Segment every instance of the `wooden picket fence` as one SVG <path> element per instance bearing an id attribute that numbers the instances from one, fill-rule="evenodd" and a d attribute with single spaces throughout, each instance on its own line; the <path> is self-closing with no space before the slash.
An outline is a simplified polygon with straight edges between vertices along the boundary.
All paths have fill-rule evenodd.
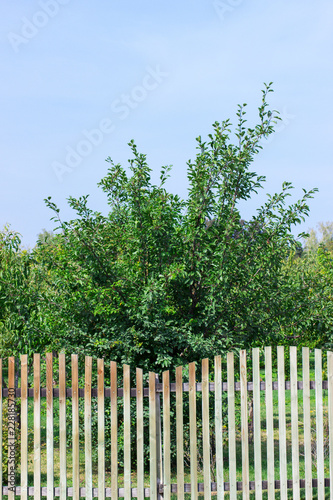
<path id="1" fill-rule="evenodd" d="M 4 449 L 8 456 L 8 485 L 3 485 L 3 471 L 0 467 L 0 499 L 5 495 L 11 500 L 18 494 L 24 500 L 31 496 L 38 500 L 43 496 L 50 500 L 55 497 L 80 499 L 132 497 L 170 500 L 174 494 L 181 500 L 190 495 L 195 500 L 198 496 L 236 499 L 240 490 L 244 500 L 253 494 L 256 500 L 267 498 L 273 500 L 278 489 L 280 500 L 286 500 L 290 489 L 294 500 L 311 499 L 315 488 L 318 500 L 324 500 L 326 494 L 333 500 L 333 442 L 333 352 L 327 352 L 327 380 L 323 380 L 322 350 L 316 349 L 312 354 L 307 347 L 302 349 L 302 374 L 298 381 L 296 346 L 287 351 L 282 347 L 277 347 L 277 357 L 270 347 L 252 349 L 251 357 L 243 350 L 214 358 L 214 369 L 210 369 L 208 359 L 202 360 L 200 382 L 195 363 L 175 369 L 175 382 L 171 382 L 169 371 L 164 372 L 162 382 L 152 371 L 146 379 L 138 367 L 132 379 L 129 365 L 124 365 L 120 371 L 115 362 L 105 365 L 103 359 L 97 359 L 97 387 L 93 388 L 93 359 L 85 357 L 84 374 L 84 387 L 79 387 L 79 360 L 76 354 L 72 354 L 70 371 L 63 353 L 55 360 L 51 353 L 46 354 L 45 370 L 39 354 L 33 355 L 33 374 L 28 374 L 28 357 L 22 354 L 17 374 L 13 356 L 3 365 L 0 359 L 0 456 L 2 464 Z M 92 454 L 92 410 L 97 397 L 98 449 L 97 471 L 94 478 Z M 59 428 L 59 470 L 56 483 L 54 467 L 54 424 Z M 3 443 L 3 403 L 7 398 L 8 443 Z M 66 429 L 69 416 L 71 425 L 71 467 L 69 471 Z M 45 443 L 40 439 L 43 426 L 41 407 L 46 400 Z M 109 432 L 106 432 L 105 407 L 107 401 L 110 407 Z M 20 437 L 20 462 L 15 464 L 14 449 Z M 123 463 L 121 469 L 118 463 L 120 436 L 123 444 Z M 84 404 L 83 430 L 79 420 L 80 398 Z M 80 445 L 84 456 L 84 473 L 80 469 Z M 105 452 L 110 447 L 110 465 L 106 467 Z M 54 401 L 59 398 L 56 423 L 54 415 Z M 145 401 L 149 401 L 149 415 L 144 416 Z M 42 454 L 46 454 L 46 470 L 42 470 Z M 239 362 L 238 378 L 235 374 L 235 356 Z M 149 471 L 145 470 L 145 453 L 149 460 Z M 71 371 L 71 386 L 65 380 Z M 19 412 L 21 425 L 14 424 Z M 149 484 L 145 484 L 145 472 L 149 474 Z M 28 438 L 31 433 L 33 438 L 33 450 Z M 33 460 L 33 470 L 29 475 L 29 464 Z M 33 477 L 33 485 L 28 484 L 28 477 Z M 70 401 L 71 413 L 65 408 Z M 286 367 L 291 377 L 286 380 Z M 267 460 L 263 468 L 263 454 Z M 45 485 L 41 479 L 46 475 Z M 149 386 L 144 388 L 144 379 Z"/>

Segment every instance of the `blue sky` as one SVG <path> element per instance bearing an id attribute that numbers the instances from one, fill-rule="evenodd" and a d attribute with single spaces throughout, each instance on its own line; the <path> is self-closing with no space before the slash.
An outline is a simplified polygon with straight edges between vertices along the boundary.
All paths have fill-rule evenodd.
<path id="1" fill-rule="evenodd" d="M 212 122 L 231 118 L 234 123 L 237 104 L 247 102 L 249 125 L 254 124 L 264 82 L 274 81 L 274 92 L 270 98 L 271 106 L 281 112 L 282 120 L 276 133 L 255 160 L 253 170 L 267 177 L 265 190 L 243 207 L 242 217 L 249 218 L 265 199 L 265 193 L 278 191 L 285 180 L 295 184 L 294 199 L 300 198 L 303 188 L 319 187 L 319 192 L 311 202 L 310 216 L 300 230 L 306 230 L 321 221 L 333 220 L 332 98 L 333 94 L 333 1 L 283 0 L 272 2 L 255 0 L 139 1 L 38 0 L 3 2 L 0 24 L 1 96 L 1 136 L 0 227 L 7 223 L 22 235 L 24 245 L 32 247 L 42 229 L 53 229 L 52 214 L 42 201 L 49 196 L 57 203 L 65 220 L 73 217 L 65 198 L 90 194 L 90 205 L 97 210 L 107 211 L 106 199 L 96 183 L 106 174 L 108 156 L 125 166 L 130 155 L 127 143 L 134 138 L 140 151 L 146 153 L 156 183 L 161 165 L 172 164 L 173 169 L 168 188 L 186 198 L 187 190 L 186 161 L 195 157 L 196 136 L 210 134 Z"/>

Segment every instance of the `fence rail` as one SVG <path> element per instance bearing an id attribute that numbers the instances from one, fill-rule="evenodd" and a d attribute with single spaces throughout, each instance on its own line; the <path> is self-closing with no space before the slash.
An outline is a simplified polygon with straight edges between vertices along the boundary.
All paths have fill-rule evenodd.
<path id="1" fill-rule="evenodd" d="M 253 349 L 250 355 L 245 351 L 215 357 L 213 367 L 206 358 L 201 362 L 201 374 L 195 362 L 175 369 L 175 382 L 171 382 L 169 371 L 164 372 L 161 383 L 157 374 L 150 372 L 146 377 L 141 369 L 131 370 L 129 365 L 105 364 L 103 359 L 98 360 L 94 377 L 93 360 L 87 356 L 80 365 L 78 356 L 73 353 L 69 367 L 64 353 L 56 357 L 47 352 L 45 360 L 35 353 L 30 367 L 28 356 L 22 355 L 18 364 L 13 357 L 0 361 L 0 456 L 3 465 L 0 469 L 0 500 L 4 495 L 13 500 L 17 494 L 24 500 L 31 496 L 39 500 L 43 497 L 51 500 L 55 497 L 80 499 L 132 497 L 170 500 L 173 495 L 182 500 L 187 495 L 196 500 L 198 496 L 236 499 L 240 490 L 244 500 L 254 494 L 256 500 L 261 500 L 266 490 L 268 500 L 275 500 L 275 491 L 279 490 L 280 500 L 287 500 L 289 488 L 295 500 L 302 497 L 311 500 L 315 487 L 318 500 L 324 500 L 327 495 L 333 498 L 333 441 L 333 353 L 327 352 L 324 381 L 322 351 L 317 349 L 312 353 L 305 347 L 300 354 L 294 346 L 288 351 L 279 346 L 275 352 L 269 347 Z"/>
<path id="2" fill-rule="evenodd" d="M 163 393 L 163 383 L 156 383 L 155 386 L 156 393 Z M 182 392 L 190 392 L 190 385 L 187 381 L 182 384 Z M 59 388 L 52 388 L 53 398 L 59 398 L 60 394 Z M 85 388 L 78 388 L 78 398 L 85 398 Z M 111 398 L 111 388 L 104 388 L 104 398 Z M 221 392 L 228 392 L 228 387 L 227 382 L 221 382 Z M 247 391 L 252 392 L 254 391 L 254 382 L 247 382 Z M 21 388 L 15 388 L 13 394 L 15 394 L 15 398 L 21 398 Z M 202 383 L 199 382 L 195 384 L 195 392 L 202 392 Z M 130 397 L 135 398 L 137 394 L 137 388 L 130 388 Z M 67 387 L 65 394 L 66 398 L 72 398 L 72 389 Z M 91 397 L 98 397 L 98 388 L 91 388 Z M 322 380 L 322 390 L 328 390 L 329 386 L 327 380 Z M 266 382 L 260 381 L 259 391 L 266 391 Z M 241 387 L 240 382 L 234 382 L 234 391 L 241 391 Z M 215 382 L 209 382 L 209 392 L 215 392 Z M 45 398 L 47 393 L 47 388 L 40 388 L 40 396 Z M 297 381 L 297 390 L 303 390 L 304 386 L 303 381 Z M 117 388 L 117 397 L 123 397 L 124 393 L 123 388 Z M 316 389 L 316 382 L 312 379 L 309 383 L 309 389 Z M 27 391 L 28 397 L 32 398 L 34 395 L 34 389 L 30 387 Z M 176 383 L 169 383 L 171 393 L 176 392 Z M 285 381 L 285 390 L 291 390 L 291 381 Z M 149 397 L 149 388 L 143 388 L 143 397 Z M 3 397 L 8 397 L 8 388 L 4 387 L 2 390 Z M 278 390 L 278 382 L 272 382 L 272 390 Z"/>

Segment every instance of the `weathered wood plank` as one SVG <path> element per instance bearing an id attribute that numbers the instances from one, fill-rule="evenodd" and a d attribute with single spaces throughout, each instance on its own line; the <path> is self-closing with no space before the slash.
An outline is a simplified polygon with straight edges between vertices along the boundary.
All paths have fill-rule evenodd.
<path id="1" fill-rule="evenodd" d="M 227 372 L 228 394 L 228 425 L 229 447 L 229 472 L 230 494 L 230 500 L 237 500 L 237 492 L 236 469 L 236 440 L 235 417 L 235 393 L 234 370 L 234 355 L 232 351 L 227 354 Z"/>
<path id="2" fill-rule="evenodd" d="M 163 393 L 163 384 L 158 382 L 156 389 L 156 393 Z M 176 393 L 176 383 L 170 383 L 170 393 Z M 66 398 L 72 398 L 72 390 L 69 386 L 66 390 Z M 21 398 L 21 388 L 15 388 L 15 398 Z M 53 398 L 59 398 L 59 388 L 53 388 Z M 247 388 L 248 392 L 253 392 L 253 382 L 251 381 L 247 383 Z M 108 387 L 104 389 L 104 394 L 105 398 L 110 398 L 110 388 Z M 322 380 L 322 390 L 328 390 L 328 384 L 327 380 Z M 214 382 L 209 382 L 209 392 L 215 392 L 215 386 Z M 273 391 L 278 391 L 278 382 L 275 381 L 271 383 Z M 40 394 L 42 398 L 46 397 L 46 387 L 41 387 Z M 266 391 L 266 385 L 264 381 L 260 381 L 260 391 Z M 123 397 L 123 388 L 119 387 L 117 390 L 117 396 L 121 398 Z M 297 390 L 303 390 L 303 381 L 297 381 Z M 202 385 L 200 381 L 196 385 L 196 392 L 202 392 Z M 189 391 L 189 384 L 185 382 L 183 385 L 183 393 Z M 149 394 L 149 391 L 148 387 L 144 387 L 143 396 L 148 398 Z M 79 388 L 79 398 L 84 398 L 84 388 Z M 136 398 L 136 388 L 131 388 L 131 398 Z M 222 391 L 227 392 L 227 382 L 222 382 Z M 240 391 L 240 382 L 235 382 L 235 392 Z M 290 390 L 290 381 L 286 380 L 285 383 L 285 390 Z M 95 386 L 92 390 L 92 397 L 97 397 L 97 389 Z M 7 397 L 8 393 L 8 388 L 3 387 L 3 397 Z M 310 380 L 310 389 L 315 389 L 315 380 Z M 28 388 L 28 397 L 33 397 L 33 388 Z"/>
<path id="3" fill-rule="evenodd" d="M 116 500 L 118 497 L 118 430 L 117 432 L 118 424 L 118 419 L 117 396 L 117 363 L 112 361 L 110 364 L 110 378 L 111 400 L 111 496 L 112 500 Z"/>
<path id="4" fill-rule="evenodd" d="M 27 500 L 28 496 L 28 355 L 21 355 L 21 500 Z"/>
<path id="5" fill-rule="evenodd" d="M 275 500 L 275 475 L 274 471 L 275 467 L 274 456 L 274 431 L 273 404 L 272 371 L 272 349 L 268 345 L 265 349 L 265 372 L 266 394 L 266 418 L 267 440 L 267 480 L 268 500 Z"/>
<path id="6" fill-rule="evenodd" d="M 40 354 L 36 353 L 34 355 L 34 500 L 41 500 L 41 431 L 40 408 Z"/>
<path id="7" fill-rule="evenodd" d="M 67 463 L 66 440 L 66 361 L 65 354 L 61 353 L 59 356 L 59 447 L 60 469 L 60 500 L 66 500 L 67 478 Z"/>
<path id="8" fill-rule="evenodd" d="M 105 428 L 104 409 L 105 405 L 104 398 L 104 359 L 97 359 L 97 382 L 98 396 L 97 400 L 98 414 L 98 497 L 100 500 L 104 500 L 105 496 Z"/>
<path id="9" fill-rule="evenodd" d="M 136 401 L 137 419 L 136 423 L 137 437 L 137 496 L 138 500 L 144 500 L 144 429 L 143 406 L 143 372 L 141 368 L 136 368 Z"/>
<path id="10" fill-rule="evenodd" d="M 297 347 L 293 346 L 290 349 L 290 373 L 291 395 L 291 422 L 292 444 L 292 467 L 293 489 L 293 500 L 300 500 L 299 465 L 299 440 L 298 417 L 298 402 L 297 379 Z"/>
<path id="11" fill-rule="evenodd" d="M 203 439 L 203 462 L 204 484 L 204 497 L 209 500 L 211 497 L 211 483 L 210 460 L 210 437 L 209 414 L 209 361 L 207 358 L 202 360 L 202 417 Z"/>
<path id="12" fill-rule="evenodd" d="M 156 406 L 155 373 L 149 371 L 149 429 L 150 463 L 150 496 L 151 500 L 157 500 L 157 451 L 156 428 Z"/>
<path id="13" fill-rule="evenodd" d="M 196 370 L 195 363 L 193 362 L 189 364 L 189 415 L 190 437 L 190 463 L 191 485 L 191 499 L 194 500 L 198 499 L 197 484 L 198 483 L 197 476 L 197 428 L 196 405 Z"/>
<path id="14" fill-rule="evenodd" d="M 164 466 L 164 488 L 163 492 L 164 496 L 164 500 L 171 500 L 171 447 L 170 424 L 170 375 L 168 370 L 163 373 L 163 438 Z"/>
<path id="15" fill-rule="evenodd" d="M 316 436 L 317 458 L 317 469 L 318 491 L 317 489 L 318 496 L 318 500 L 325 500 L 324 470 L 324 446 L 323 423 L 323 404 L 322 381 L 322 353 L 321 349 L 315 349 L 315 370 L 316 392 L 315 390 L 316 398 Z"/>
<path id="16" fill-rule="evenodd" d="M 78 386 L 78 354 L 71 354 L 72 368 L 72 445 L 73 467 L 72 469 L 73 473 L 73 500 L 79 500 L 79 488 L 80 484 L 79 479 L 79 409 Z"/>
<path id="17" fill-rule="evenodd" d="M 92 490 L 93 486 L 92 479 L 92 436 L 91 432 L 92 416 L 92 405 L 91 407 L 92 400 L 91 396 L 92 380 L 92 357 L 86 355 L 85 360 L 85 390 L 84 413 L 84 421 L 85 443 L 85 480 L 86 496 L 86 500 L 92 500 Z"/>
<path id="18" fill-rule="evenodd" d="M 215 356 L 214 361 L 214 369 L 215 391 L 215 432 L 216 454 L 216 466 L 217 488 L 217 500 L 222 500 L 224 496 L 224 488 L 223 465 L 223 433 L 222 410 L 222 379 L 221 360 L 221 356 Z M 197 484 L 196 487 L 197 490 Z"/>
<path id="19" fill-rule="evenodd" d="M 255 476 L 255 500 L 262 500 L 262 474 L 261 451 L 261 415 L 260 392 L 260 349 L 255 347 L 252 351 L 253 381 L 253 422 L 254 430 L 253 428 L 254 452 Z"/>
<path id="20" fill-rule="evenodd" d="M 302 351 L 302 358 L 303 380 L 303 413 L 304 435 L 304 450 L 305 472 L 305 492 L 306 500 L 312 500 L 312 467 L 311 444 L 311 437 L 310 390 L 310 377 L 309 352 L 309 348 L 303 346 Z"/>
<path id="21" fill-rule="evenodd" d="M 191 492 L 191 483 L 184 483 L 184 490 L 186 494 Z M 239 494 L 242 491 L 243 485 L 242 481 L 237 481 L 237 490 Z M 204 492 L 204 483 L 198 483 L 198 490 L 199 494 Z M 250 491 L 255 491 L 255 481 L 249 481 L 249 487 Z M 212 481 L 211 486 L 211 491 L 216 493 L 217 489 L 217 483 Z M 287 486 L 289 490 L 293 490 L 292 489 L 293 484 L 290 478 L 287 482 Z M 225 481 L 225 491 L 226 493 L 230 491 L 230 483 Z M 177 493 L 177 484 L 172 484 L 171 493 Z M 267 481 L 263 479 L 262 484 L 262 490 L 267 490 Z M 274 485 L 276 490 L 280 490 L 280 481 L 276 480 Z M 330 479 L 326 477 L 325 482 L 325 487 L 330 487 Z M 300 488 L 305 488 L 305 480 L 301 478 L 300 483 Z M 312 486 L 317 489 L 317 479 L 312 479 Z"/>
<path id="22" fill-rule="evenodd" d="M 184 500 L 184 453 L 183 430 L 183 397 L 182 374 L 182 366 L 176 368 L 176 425 L 177 447 L 177 480 L 178 488 L 177 499 Z"/>
<path id="23" fill-rule="evenodd" d="M 328 351 L 327 356 L 327 364 L 328 386 L 328 411 L 329 433 L 329 474 L 330 478 L 333 478 L 333 352 Z M 333 479 L 330 483 L 330 499 L 333 500 Z"/>
<path id="24" fill-rule="evenodd" d="M 279 446 L 280 490 L 280 500 L 287 500 L 287 461 L 286 438 L 286 423 L 285 400 L 285 376 L 284 353 L 284 346 L 277 346 L 278 381 L 279 386 L 278 391 L 278 403 L 279 425 Z"/>
<path id="25" fill-rule="evenodd" d="M 242 464 L 243 500 L 249 500 L 249 449 L 248 440 L 249 442 L 248 433 L 248 406 L 247 389 L 247 368 L 246 351 L 241 349 L 240 354 L 240 371 L 241 393 L 241 435 L 242 457 Z"/>
<path id="26" fill-rule="evenodd" d="M 123 374 L 124 404 L 124 484 L 125 500 L 131 500 L 131 431 L 130 426 L 131 426 L 130 403 L 130 365 L 123 365 Z"/>
<path id="27" fill-rule="evenodd" d="M 163 469 L 162 446 L 162 436 L 161 413 L 161 408 L 160 393 L 156 393 L 156 431 L 157 453 L 157 499 L 162 500 L 162 496 L 160 492 L 160 485 L 163 485 Z M 155 391 L 156 389 L 156 385 L 159 384 L 159 376 L 155 373 Z"/>
<path id="28" fill-rule="evenodd" d="M 46 384 L 47 394 L 46 398 L 47 412 L 46 420 L 47 433 L 46 440 L 47 462 L 47 500 L 53 500 L 54 496 L 54 453 L 53 442 L 54 438 L 53 419 L 53 356 L 51 352 L 46 353 Z"/>
<path id="29" fill-rule="evenodd" d="M 184 483 L 184 492 L 188 494 L 191 492 L 191 483 Z M 80 495 L 80 498 L 84 498 L 86 495 L 85 487 L 80 487 L 79 491 Z M 217 492 L 217 482 L 211 482 L 211 492 Z M 198 493 L 204 493 L 204 483 L 198 483 Z M 177 494 L 177 485 L 175 482 L 171 487 L 171 494 Z M 105 498 L 111 498 L 111 488 L 106 487 Z M 249 486 L 250 491 L 255 491 L 255 481 L 250 481 Z M 73 488 L 69 487 L 67 490 L 67 497 L 73 497 Z M 137 497 L 137 488 L 131 488 L 131 497 Z M 118 493 L 118 497 L 124 497 L 124 488 L 119 488 Z M 29 496 L 34 496 L 34 488 L 29 486 L 28 491 Z M 55 497 L 59 496 L 60 491 L 60 487 L 55 487 L 54 492 Z M 325 478 L 325 487 L 329 488 L 331 482 L 329 478 Z M 242 480 L 237 483 L 237 490 L 242 492 Z M 47 494 L 47 487 L 42 487 L 41 491 L 44 498 Z M 98 488 L 93 488 L 93 497 L 98 498 Z M 300 479 L 300 488 L 305 488 L 305 479 Z M 230 487 L 229 482 L 225 482 L 225 492 L 230 491 Z M 21 490 L 21 486 L 16 486 L 16 495 L 20 496 Z M 145 497 L 150 497 L 150 489 L 145 487 Z M 267 489 L 267 482 L 265 479 L 262 483 L 262 488 L 263 490 Z M 312 486 L 317 489 L 317 479 L 312 479 Z M 278 491 L 280 487 L 280 482 L 278 479 L 275 483 L 275 487 Z M 6 485 L 3 489 L 3 495 L 8 495 L 8 488 Z M 287 483 L 288 489 L 292 489 L 292 480 L 288 480 Z M 163 495 L 163 485 L 160 485 L 160 494 Z"/>

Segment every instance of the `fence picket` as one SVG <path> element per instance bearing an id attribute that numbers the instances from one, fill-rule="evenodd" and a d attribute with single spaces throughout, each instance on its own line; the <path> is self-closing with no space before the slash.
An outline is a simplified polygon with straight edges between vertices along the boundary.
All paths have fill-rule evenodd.
<path id="1" fill-rule="evenodd" d="M 189 363 L 189 415 L 190 437 L 190 463 L 191 485 L 191 499 L 194 500 L 198 499 L 197 472 L 197 428 L 196 405 L 196 369 L 195 362 Z"/>
<path id="2" fill-rule="evenodd" d="M 78 354 L 71 354 L 72 368 L 72 447 L 73 465 L 72 469 L 73 473 L 73 500 L 79 500 L 79 432 L 79 402 L 78 379 Z"/>
<path id="3" fill-rule="evenodd" d="M 158 500 L 162 500 L 162 495 L 160 491 L 160 485 L 163 485 L 163 468 L 162 445 L 162 437 L 161 414 L 161 410 L 160 393 L 158 390 L 156 393 L 156 430 L 157 452 L 157 496 Z M 155 380 L 156 388 L 159 383 L 159 376 L 155 373 Z"/>
<path id="4" fill-rule="evenodd" d="M 156 382 L 155 373 L 149 371 L 149 416 L 150 454 L 150 500 L 157 500 L 157 454 L 156 423 Z"/>
<path id="5" fill-rule="evenodd" d="M 137 419 L 136 424 L 137 434 L 137 496 L 138 500 L 144 500 L 144 432 L 143 409 L 143 372 L 141 368 L 136 368 L 136 401 Z"/>
<path id="6" fill-rule="evenodd" d="M 21 358 L 21 500 L 27 500 L 28 494 L 28 425 L 28 355 L 22 355 Z"/>
<path id="7" fill-rule="evenodd" d="M 224 489 L 223 466 L 223 431 L 222 408 L 222 384 L 221 361 L 221 356 L 215 356 L 214 361 L 214 370 L 215 392 L 215 434 L 216 456 L 216 468 L 217 490 L 217 500 L 222 500 L 224 496 Z"/>
<path id="8" fill-rule="evenodd" d="M 203 462 L 204 484 L 204 495 L 205 499 L 211 499 L 211 486 L 210 463 L 210 437 L 209 414 L 209 361 L 206 357 L 206 359 L 202 360 L 202 416 L 203 450 Z"/>
<path id="9" fill-rule="evenodd" d="M 40 404 L 40 354 L 34 354 L 34 500 L 41 500 L 41 437 Z"/>
<path id="10" fill-rule="evenodd" d="M 110 380 L 111 402 L 111 496 L 112 500 L 116 500 L 118 497 L 118 435 L 117 430 L 118 426 L 117 389 L 117 363 L 112 361 L 110 364 Z"/>
<path id="11" fill-rule="evenodd" d="M 182 371 L 182 367 L 177 367 L 176 370 L 176 424 L 177 446 L 177 498 L 183 500 L 184 498 L 184 456 L 183 433 L 183 392 Z"/>
<path id="12" fill-rule="evenodd" d="M 304 450 L 305 472 L 305 486 L 306 500 L 312 500 L 312 468 L 311 445 L 311 425 L 310 402 L 310 378 L 309 355 L 309 348 L 303 346 L 302 351 L 302 359 L 303 381 L 303 414 L 304 436 Z"/>
<path id="13" fill-rule="evenodd" d="M 230 500 L 237 500 L 237 493 L 236 470 L 236 442 L 235 419 L 235 392 L 234 369 L 234 355 L 232 351 L 227 354 L 227 373 L 228 395 L 228 425 L 229 447 L 229 473 L 230 495 Z"/>
<path id="14" fill-rule="evenodd" d="M 104 396 L 104 359 L 97 359 L 97 389 L 98 399 L 97 403 L 98 407 L 98 499 L 105 500 L 105 426 L 104 413 L 105 409 Z"/>
<path id="15" fill-rule="evenodd" d="M 92 486 L 93 488 L 92 479 L 92 440 L 91 429 L 92 411 L 91 407 L 92 369 L 92 357 L 86 355 L 85 360 L 85 380 L 84 403 L 84 421 L 85 443 L 85 476 L 86 500 L 92 500 Z"/>
<path id="16" fill-rule="evenodd" d="M 53 426 L 53 357 L 51 352 L 46 354 L 46 383 L 47 389 L 46 393 L 47 415 L 47 438 L 46 442 L 47 458 L 47 500 L 53 500 L 54 494 L 54 464 L 53 433 L 54 435 Z"/>
<path id="17" fill-rule="evenodd" d="M 333 352 L 327 352 L 327 364 L 328 386 L 328 411 L 329 433 L 329 474 L 330 478 L 333 478 Z M 330 499 L 333 500 L 333 479 L 330 482 Z"/>
<path id="18" fill-rule="evenodd" d="M 131 500 L 131 433 L 130 428 L 131 424 L 130 405 L 130 365 L 123 365 L 123 390 L 124 412 L 124 494 L 125 500 Z"/>
<path id="19" fill-rule="evenodd" d="M 241 349 L 240 354 L 240 373 L 241 395 L 241 435 L 242 457 L 242 483 L 243 500 L 249 500 L 249 456 L 248 433 L 248 429 L 247 386 L 247 368 L 246 351 Z"/>
<path id="20" fill-rule="evenodd" d="M 261 416 L 260 393 L 260 349 L 255 347 L 252 351 L 253 379 L 253 422 L 254 430 L 253 428 L 254 454 L 255 476 L 255 500 L 262 500 L 262 488 L 261 455 Z"/>
<path id="21" fill-rule="evenodd" d="M 325 498 L 324 466 L 324 447 L 323 424 L 323 404 L 322 381 L 322 353 L 320 349 L 315 349 L 315 382 L 316 388 L 315 392 L 316 396 L 316 435 L 317 457 L 317 479 L 318 483 L 317 487 L 318 496 L 318 500 L 324 500 Z"/>
<path id="22" fill-rule="evenodd" d="M 163 373 L 163 446 L 164 468 L 164 500 L 171 500 L 171 447 L 170 424 L 170 374 L 168 370 Z"/>
<path id="23" fill-rule="evenodd" d="M 286 439 L 286 424 L 285 401 L 285 377 L 284 354 L 284 346 L 278 346 L 277 349 L 278 377 L 278 403 L 279 425 L 279 445 L 280 479 L 280 496 L 281 500 L 287 500 L 287 462 Z"/>
<path id="24" fill-rule="evenodd" d="M 274 452 L 274 435 L 273 402 L 272 368 L 272 349 L 268 345 L 265 349 L 265 372 L 266 394 L 266 422 L 267 456 L 267 466 L 268 500 L 275 500 L 275 474 L 274 467 L 275 469 Z"/>
<path id="25" fill-rule="evenodd" d="M 67 479 L 66 434 L 66 361 L 65 354 L 61 353 L 59 356 L 59 448 L 60 470 L 60 500 L 66 500 Z"/>
<path id="26" fill-rule="evenodd" d="M 297 348 L 293 345 L 290 349 L 290 376 L 291 398 L 291 429 L 292 437 L 291 435 L 292 455 L 292 469 L 293 491 L 293 500 L 300 500 L 299 463 L 299 440 L 298 417 L 298 401 L 297 378 Z"/>

